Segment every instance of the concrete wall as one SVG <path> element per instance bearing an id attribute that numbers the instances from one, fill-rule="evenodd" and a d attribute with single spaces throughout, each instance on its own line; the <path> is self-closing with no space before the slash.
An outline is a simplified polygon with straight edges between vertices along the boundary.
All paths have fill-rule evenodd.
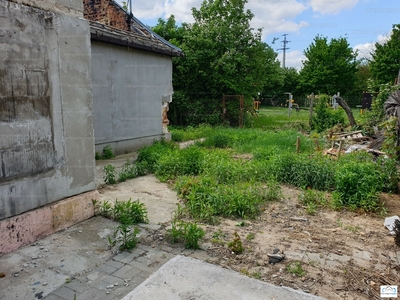
<path id="1" fill-rule="evenodd" d="M 162 137 L 169 138 L 163 133 L 162 118 L 162 106 L 170 101 L 172 94 L 172 61 L 170 57 L 148 52 L 116 46 L 100 42 L 92 41 L 92 76 L 94 115 L 94 127 L 96 151 L 101 152 L 104 146 L 110 145 L 117 154 L 133 151 Z"/>
<path id="2" fill-rule="evenodd" d="M 81 0 L 17 1 L 24 4 L 0 0 L 0 190 L 0 220 L 11 217 L 54 202 L 61 199 L 95 189 L 94 176 L 94 144 L 90 68 L 90 32 L 88 22 L 82 18 L 83 8 Z M 37 9 L 34 5 L 48 10 Z"/>

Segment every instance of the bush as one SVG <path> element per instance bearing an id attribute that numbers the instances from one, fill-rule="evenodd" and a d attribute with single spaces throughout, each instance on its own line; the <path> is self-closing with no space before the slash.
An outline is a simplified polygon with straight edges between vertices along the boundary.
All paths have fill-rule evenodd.
<path id="1" fill-rule="evenodd" d="M 270 163 L 266 172 L 267 173 L 274 177 L 280 182 L 285 182 L 303 188 L 308 187 L 319 190 L 329 190 L 334 188 L 334 177 L 335 171 L 334 166 L 334 162 L 327 157 L 317 154 L 315 155 L 299 154 L 287 153 L 289 154 L 277 155 L 272 158 Z"/>
<path id="2" fill-rule="evenodd" d="M 327 107 L 327 104 L 330 98 L 326 95 L 321 95 L 318 100 L 313 117 L 312 122 L 312 129 L 318 132 L 322 132 L 334 126 L 339 123 L 344 124 L 345 120 L 345 117 L 342 109 L 340 108 L 336 110 Z"/>
<path id="3" fill-rule="evenodd" d="M 167 231 L 170 239 L 172 243 L 180 242 L 184 242 L 185 248 L 190 249 L 199 249 L 199 243 L 198 245 L 199 240 L 203 238 L 205 234 L 204 230 L 195 223 L 189 223 L 181 221 L 172 223 L 172 228 Z"/>
<path id="4" fill-rule="evenodd" d="M 103 171 L 104 169 L 105 175 L 104 179 L 106 184 L 114 184 L 118 181 L 116 181 L 115 171 L 115 167 L 113 165 L 109 164 L 105 166 L 104 165 Z"/>
<path id="5" fill-rule="evenodd" d="M 346 206 L 353 210 L 360 207 L 366 211 L 375 211 L 378 207 L 378 194 L 382 191 L 383 185 L 382 177 L 379 170 L 374 162 L 363 161 L 363 157 L 359 160 L 355 159 L 351 159 L 338 165 L 335 176 L 336 191 L 333 194 L 333 203 L 335 207 L 339 207 Z"/>
<path id="6" fill-rule="evenodd" d="M 103 152 L 102 159 L 110 159 L 115 157 L 115 156 L 112 149 L 110 145 L 108 145 L 103 148 Z"/>
<path id="7" fill-rule="evenodd" d="M 203 168 L 203 159 L 204 155 L 202 149 L 196 146 L 190 146 L 190 147 L 175 151 L 171 151 L 168 155 L 161 157 L 158 163 L 155 173 L 157 177 L 162 181 L 165 181 L 169 179 L 173 179 L 180 175 L 197 175 L 201 173 Z"/>
<path id="8" fill-rule="evenodd" d="M 144 175 L 149 173 L 153 173 L 156 171 L 158 163 L 161 157 L 168 155 L 169 152 L 177 148 L 177 146 L 171 142 L 168 142 L 163 139 L 159 141 L 154 141 L 152 145 L 144 147 L 138 151 L 138 156 L 136 162 L 138 173 L 140 175 Z"/>

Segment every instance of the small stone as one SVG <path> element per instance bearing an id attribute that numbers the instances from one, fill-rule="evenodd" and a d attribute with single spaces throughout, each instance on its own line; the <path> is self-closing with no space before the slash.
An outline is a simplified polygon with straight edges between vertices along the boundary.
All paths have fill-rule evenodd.
<path id="1" fill-rule="evenodd" d="M 110 292 L 108 291 L 106 291 L 106 294 L 110 294 Z"/>
<path id="2" fill-rule="evenodd" d="M 68 239 L 72 239 L 71 238 L 68 234 L 67 237 Z"/>
<path id="3" fill-rule="evenodd" d="M 39 257 L 35 256 L 34 256 L 30 259 L 35 260 Z"/>
<path id="4" fill-rule="evenodd" d="M 42 246 L 38 249 L 43 250 L 46 248 Z"/>
<path id="5" fill-rule="evenodd" d="M 114 286 L 118 286 L 120 284 L 118 283 L 114 283 Z"/>
<path id="6" fill-rule="evenodd" d="M 375 286 L 377 284 L 375 282 L 371 280 L 369 284 L 371 285 L 369 286 Z"/>
<path id="7" fill-rule="evenodd" d="M 23 267 L 26 268 L 28 267 L 28 264 L 24 263 L 26 264 L 23 264 Z"/>
<path id="8" fill-rule="evenodd" d="M 18 277 L 19 275 L 18 271 L 17 273 L 12 274 L 14 275 L 14 277 Z"/>
<path id="9" fill-rule="evenodd" d="M 111 289 L 115 287 L 114 286 L 113 284 L 110 285 L 109 286 L 108 284 L 107 289 Z"/>
<path id="10" fill-rule="evenodd" d="M 82 233 L 82 230 L 77 231 L 80 233 Z"/>
<path id="11" fill-rule="evenodd" d="M 49 283 L 47 282 L 43 282 L 43 284 L 41 285 L 45 286 Z"/>
<path id="12" fill-rule="evenodd" d="M 277 274 L 274 274 L 273 273 L 272 278 L 275 278 L 279 276 Z"/>

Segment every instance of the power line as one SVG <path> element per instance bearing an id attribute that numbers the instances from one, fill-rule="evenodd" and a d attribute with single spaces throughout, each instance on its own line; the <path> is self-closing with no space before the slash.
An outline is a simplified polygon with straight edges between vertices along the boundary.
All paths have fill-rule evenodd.
<path id="1" fill-rule="evenodd" d="M 276 50 L 283 50 L 283 57 L 282 68 L 285 68 L 286 51 L 286 50 L 291 49 L 287 47 L 287 44 L 291 41 L 287 41 L 286 36 L 289 34 L 283 34 L 284 38 L 285 39 L 281 42 L 283 45 L 283 47 L 279 49 Z"/>

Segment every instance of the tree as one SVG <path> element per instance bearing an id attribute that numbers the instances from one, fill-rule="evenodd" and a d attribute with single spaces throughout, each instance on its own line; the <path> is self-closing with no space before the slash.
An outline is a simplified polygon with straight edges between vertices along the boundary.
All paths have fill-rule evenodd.
<path id="1" fill-rule="evenodd" d="M 350 93 L 356 80 L 357 65 L 360 63 L 356 60 L 357 52 L 352 49 L 345 38 L 332 39 L 328 44 L 327 38 L 319 35 L 315 37 L 314 41 L 304 52 L 306 59 L 303 63 L 303 67 L 300 73 L 300 85 L 304 93 L 325 93 L 331 95 L 339 92 L 343 95 Z"/>
<path id="2" fill-rule="evenodd" d="M 211 115 L 213 120 L 220 119 L 221 109 L 220 105 L 222 96 L 226 94 L 244 95 L 249 100 L 260 92 L 269 79 L 278 74 L 279 70 L 279 64 L 276 54 L 271 47 L 261 41 L 261 29 L 255 30 L 249 26 L 253 15 L 250 10 L 245 10 L 246 0 L 205 0 L 199 9 L 193 8 L 192 12 L 195 22 L 191 24 L 183 24 L 184 29 L 180 31 L 171 23 L 169 27 L 167 22 L 159 21 L 155 30 L 166 30 L 165 36 L 171 33 L 167 28 L 173 28 L 175 32 L 182 33 L 182 39 L 179 43 L 179 47 L 184 51 L 185 56 L 174 61 L 174 72 L 173 79 L 175 95 L 169 113 L 180 118 L 180 123 L 188 123 L 188 118 L 193 123 L 208 122 Z"/>
<path id="3" fill-rule="evenodd" d="M 185 29 L 187 25 L 188 24 L 183 23 L 181 27 L 176 24 L 175 16 L 171 15 L 166 21 L 161 18 L 158 19 L 158 22 L 156 26 L 152 27 L 152 30 L 166 40 L 179 47 L 182 42 L 184 34 Z"/>
<path id="4" fill-rule="evenodd" d="M 382 44 L 378 43 L 375 43 L 375 50 L 372 54 L 372 60 L 370 61 L 372 77 L 380 84 L 393 83 L 398 74 L 400 67 L 400 24 L 393 25 L 392 33 L 389 40 Z"/>

